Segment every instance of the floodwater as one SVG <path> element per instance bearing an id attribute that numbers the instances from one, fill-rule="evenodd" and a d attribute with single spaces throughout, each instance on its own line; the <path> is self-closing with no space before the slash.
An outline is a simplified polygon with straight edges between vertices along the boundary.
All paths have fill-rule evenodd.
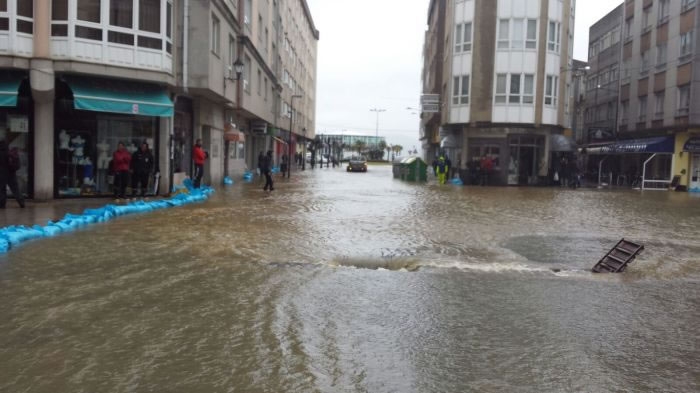
<path id="1" fill-rule="evenodd" d="M 467 188 L 403 183 L 392 179 L 390 167 L 372 167 L 366 174 L 327 169 L 294 173 L 290 181 L 278 181 L 274 194 L 266 195 L 255 185 L 239 184 L 219 192 L 207 203 L 116 220 L 67 235 L 26 244 L 0 259 L 0 392 L 628 392 L 700 392 L 700 199 L 682 193 L 528 188 Z M 643 254 L 622 275 L 593 275 L 587 271 L 622 236 L 646 245 Z"/>

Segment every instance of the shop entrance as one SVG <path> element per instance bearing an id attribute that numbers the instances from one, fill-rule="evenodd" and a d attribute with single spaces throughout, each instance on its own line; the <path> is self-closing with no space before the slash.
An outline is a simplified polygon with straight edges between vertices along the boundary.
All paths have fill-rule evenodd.
<path id="1" fill-rule="evenodd" d="M 692 156 L 692 163 L 690 175 L 690 186 L 689 184 L 690 191 L 696 192 L 700 192 L 700 153 L 694 153 Z"/>
<path id="2" fill-rule="evenodd" d="M 544 137 L 540 136 L 516 136 L 510 136 L 509 142 L 510 148 L 510 153 L 508 169 L 508 185 L 536 185 L 538 181 L 538 170 L 540 166 L 544 144 Z"/>

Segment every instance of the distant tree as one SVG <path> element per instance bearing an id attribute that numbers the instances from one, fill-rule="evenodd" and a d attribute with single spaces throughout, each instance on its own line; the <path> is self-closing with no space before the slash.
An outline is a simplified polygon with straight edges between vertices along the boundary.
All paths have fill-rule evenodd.
<path id="1" fill-rule="evenodd" d="M 381 156 L 377 158 L 380 159 L 384 158 L 383 157 L 383 151 L 387 148 L 387 144 L 386 141 L 382 140 L 381 139 L 377 145 L 377 149 L 381 152 Z"/>
<path id="2" fill-rule="evenodd" d="M 393 152 L 398 156 L 400 156 L 403 149 L 404 148 L 400 145 L 393 145 L 392 148 Z"/>
<path id="3" fill-rule="evenodd" d="M 385 149 L 387 153 L 387 161 L 390 161 L 391 156 L 392 146 L 388 145 L 385 148 Z"/>
<path id="4" fill-rule="evenodd" d="M 358 155 L 362 155 L 362 154 L 366 147 L 366 143 L 364 141 L 357 139 L 359 140 L 356 140 L 353 146 L 354 148 L 358 153 Z"/>

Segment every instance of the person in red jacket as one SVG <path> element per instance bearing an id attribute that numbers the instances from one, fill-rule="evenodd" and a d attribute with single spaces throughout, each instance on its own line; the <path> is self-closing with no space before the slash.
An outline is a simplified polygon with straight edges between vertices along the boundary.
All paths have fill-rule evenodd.
<path id="1" fill-rule="evenodd" d="M 200 188 L 201 184 L 201 180 L 203 176 L 203 168 L 205 161 L 208 157 L 208 154 L 204 151 L 202 147 L 202 143 L 201 139 L 197 139 L 195 146 L 193 150 L 193 159 L 195 166 L 193 178 L 194 178 L 194 188 Z"/>
<path id="2" fill-rule="evenodd" d="M 113 153 L 112 165 L 114 173 L 114 187 L 115 197 L 118 199 L 125 199 L 126 190 L 131 162 L 131 155 L 126 149 L 124 143 L 119 142 L 117 151 Z"/>

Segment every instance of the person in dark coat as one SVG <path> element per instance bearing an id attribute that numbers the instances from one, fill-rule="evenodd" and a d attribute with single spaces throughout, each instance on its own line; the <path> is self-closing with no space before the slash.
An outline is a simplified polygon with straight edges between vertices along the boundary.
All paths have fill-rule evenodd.
<path id="1" fill-rule="evenodd" d="M 258 171 L 258 175 L 262 177 L 263 175 L 262 169 L 263 161 L 265 160 L 265 156 L 261 150 L 260 152 L 257 159 Z"/>
<path id="2" fill-rule="evenodd" d="M 132 196 L 135 197 L 139 188 L 141 191 L 141 196 L 145 198 L 151 173 L 154 167 L 154 159 L 147 143 L 145 142 L 141 144 L 140 149 L 133 154 L 131 164 L 133 173 L 132 176 Z"/>
<path id="3" fill-rule="evenodd" d="M 261 171 L 267 180 L 263 189 L 267 191 L 269 187 L 269 192 L 274 190 L 272 177 L 271 172 L 273 161 L 272 157 L 273 153 L 271 150 L 267 152 L 267 155 L 263 159 L 261 165 Z"/>
<path id="4" fill-rule="evenodd" d="M 24 199 L 19 189 L 17 181 L 16 172 L 20 166 L 19 156 L 16 150 L 10 151 L 5 141 L 0 139 L 0 210 L 6 207 L 7 192 L 6 190 L 8 185 L 21 208 L 25 207 Z"/>

